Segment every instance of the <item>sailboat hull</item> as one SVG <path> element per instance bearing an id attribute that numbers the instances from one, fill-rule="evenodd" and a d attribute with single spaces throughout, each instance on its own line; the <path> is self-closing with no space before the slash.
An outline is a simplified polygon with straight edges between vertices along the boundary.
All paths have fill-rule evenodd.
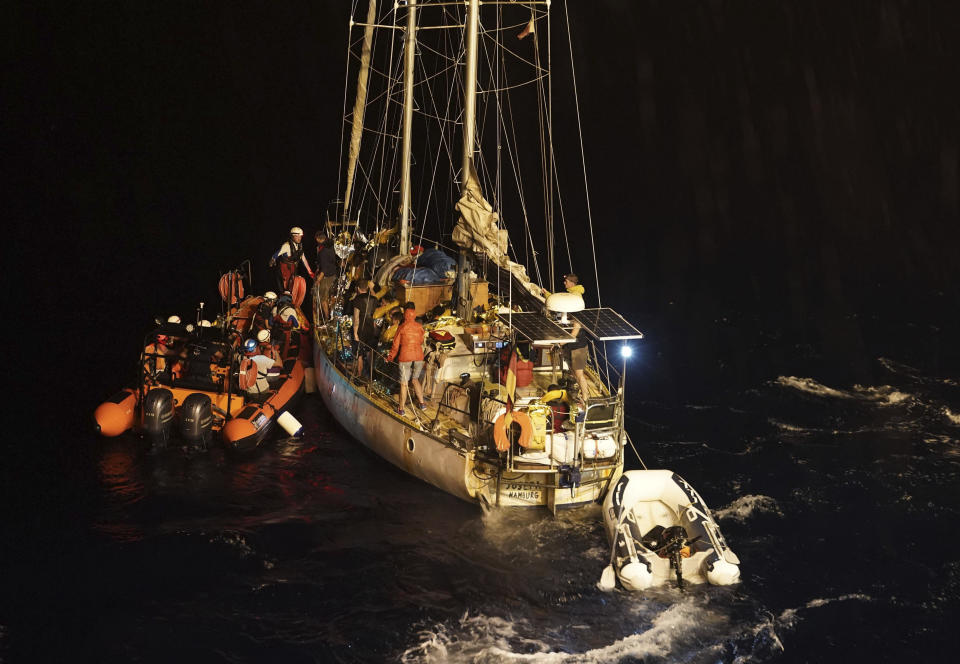
<path id="1" fill-rule="evenodd" d="M 328 410 L 349 434 L 379 456 L 404 471 L 460 499 L 488 507 L 545 507 L 554 511 L 593 503 L 603 495 L 611 477 L 620 474 L 622 463 L 581 470 L 581 483 L 575 487 L 563 486 L 561 474 L 537 469 L 526 472 L 515 469 L 503 476 L 495 465 L 476 456 L 471 445 L 443 440 L 417 428 L 399 416 L 382 408 L 338 370 L 323 349 L 324 343 L 314 343 L 314 368 L 318 390 Z"/>
<path id="2" fill-rule="evenodd" d="M 475 488 L 469 487 L 465 478 L 469 470 L 468 452 L 443 443 L 435 438 L 410 426 L 408 422 L 376 406 L 370 399 L 335 368 L 327 355 L 321 350 L 322 344 L 315 344 L 315 359 L 314 366 L 318 389 L 329 411 L 352 436 L 378 455 L 404 471 L 464 500 L 477 502 Z"/>

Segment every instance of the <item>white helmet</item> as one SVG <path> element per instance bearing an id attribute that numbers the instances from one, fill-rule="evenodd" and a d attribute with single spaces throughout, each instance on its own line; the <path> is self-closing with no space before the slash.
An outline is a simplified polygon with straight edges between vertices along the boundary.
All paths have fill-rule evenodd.
<path id="1" fill-rule="evenodd" d="M 264 295 L 264 300 L 270 302 L 274 301 L 277 299 L 277 295 L 275 292 L 271 291 L 267 291 Z"/>
<path id="2" fill-rule="evenodd" d="M 304 233 L 303 232 L 302 228 L 298 227 L 295 226 L 290 229 L 290 234 L 293 235 L 298 234 L 302 235 Z"/>
<path id="3" fill-rule="evenodd" d="M 208 328 L 212 327 L 212 325 L 210 321 L 206 319 L 201 319 L 198 325 L 202 328 Z"/>
<path id="4" fill-rule="evenodd" d="M 167 323 L 177 324 L 181 324 L 181 320 L 179 316 L 175 315 L 172 315 L 167 319 Z"/>
<path id="5" fill-rule="evenodd" d="M 263 329 L 257 332 L 256 338 L 259 343 L 268 343 L 270 340 L 270 330 Z"/>

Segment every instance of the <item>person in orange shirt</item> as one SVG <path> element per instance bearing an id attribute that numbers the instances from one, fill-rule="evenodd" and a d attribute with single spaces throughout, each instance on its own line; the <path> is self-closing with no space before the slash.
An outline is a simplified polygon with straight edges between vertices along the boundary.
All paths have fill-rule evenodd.
<path id="1" fill-rule="evenodd" d="M 423 352 L 424 330 L 421 324 L 416 321 L 416 312 L 414 302 L 408 302 L 404 308 L 404 322 L 399 326 L 390 351 L 386 359 L 391 362 L 396 356 L 400 367 L 400 400 L 397 409 L 398 414 L 404 415 L 404 405 L 407 399 L 408 388 L 407 383 L 412 382 L 417 399 L 417 406 L 421 409 L 425 409 L 422 388 L 418 378 L 423 371 Z"/>

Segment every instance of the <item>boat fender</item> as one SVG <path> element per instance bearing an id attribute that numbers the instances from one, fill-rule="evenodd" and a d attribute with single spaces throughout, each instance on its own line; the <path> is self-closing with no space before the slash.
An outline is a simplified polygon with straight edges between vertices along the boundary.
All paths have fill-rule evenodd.
<path id="1" fill-rule="evenodd" d="M 625 522 L 620 526 L 618 539 L 622 538 L 624 545 L 627 562 L 620 567 L 618 575 L 624 588 L 631 591 L 642 590 L 650 587 L 653 583 L 653 573 L 651 564 L 645 560 L 641 560 L 637 552 L 631 526 Z M 634 515 L 628 514 L 628 519 Z"/>
<path id="2" fill-rule="evenodd" d="M 708 582 L 713 585 L 731 585 L 739 582 L 740 578 L 740 571 L 738 566 L 720 558 L 715 554 L 704 562 L 704 568 Z"/>
<path id="3" fill-rule="evenodd" d="M 97 432 L 106 437 L 113 437 L 118 436 L 132 427 L 134 423 L 137 394 L 134 390 L 126 389 L 119 392 L 99 406 L 94 413 L 95 427 Z"/>
<path id="4" fill-rule="evenodd" d="M 193 393 L 186 397 L 181 406 L 181 431 L 185 439 L 193 443 L 206 443 L 209 439 L 212 428 L 213 420 L 212 402 L 208 395 L 201 393 Z"/>
<path id="5" fill-rule="evenodd" d="M 289 435 L 293 437 L 298 437 L 303 435 L 303 428 L 300 422 L 287 410 L 278 417 L 277 422 L 287 433 Z"/>
<path id="6" fill-rule="evenodd" d="M 510 445 L 510 440 L 507 433 L 508 423 L 506 418 L 510 418 L 510 424 L 514 423 L 518 424 L 520 428 L 519 443 L 524 448 L 529 447 L 533 436 L 533 428 L 532 423 L 528 415 L 521 411 L 512 411 L 509 413 L 503 413 L 495 420 L 493 429 L 494 439 L 498 451 L 503 452 L 509 449 Z"/>
<path id="7" fill-rule="evenodd" d="M 620 569 L 619 574 L 620 581 L 624 588 L 631 591 L 643 590 L 650 587 L 653 583 L 653 574 L 650 564 L 646 561 L 639 561 L 637 562 L 629 562 Z"/>

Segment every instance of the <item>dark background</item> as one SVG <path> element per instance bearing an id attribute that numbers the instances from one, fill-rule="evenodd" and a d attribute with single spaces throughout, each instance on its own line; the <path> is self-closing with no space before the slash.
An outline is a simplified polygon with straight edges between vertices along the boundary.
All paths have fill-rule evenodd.
<path id="1" fill-rule="evenodd" d="M 573 262 L 591 294 L 598 279 L 605 304 L 616 307 L 647 330 L 651 376 L 634 387 L 682 399 L 693 384 L 721 388 L 729 380 L 754 380 L 770 368 L 751 351 L 738 366 L 716 367 L 717 346 L 763 347 L 756 330 L 770 322 L 830 368 L 846 367 L 854 380 L 869 371 L 871 352 L 861 316 L 925 323 L 956 318 L 958 214 L 958 13 L 953 2 L 611 2 L 570 6 L 599 271 L 594 278 L 582 203 L 568 203 Z M 24 4 L 7 10 L 10 65 L 5 97 L 5 149 L 11 205 L 6 213 L 19 238 L 18 258 L 53 252 L 53 261 L 40 260 L 38 305 L 46 313 L 75 302 L 93 339 L 109 338 L 112 351 L 98 360 L 110 385 L 135 352 L 140 334 L 154 314 L 191 314 L 199 299 L 212 300 L 219 272 L 248 257 L 257 270 L 255 287 L 269 287 L 263 264 L 294 223 L 311 234 L 336 191 L 346 34 L 345 3 Z M 562 179 L 577 196 L 580 179 L 577 144 L 572 140 L 559 143 Z M 575 119 L 567 103 L 555 102 L 558 136 L 569 136 Z M 565 40 L 562 6 L 553 12 L 557 53 Z M 570 99 L 569 73 L 557 75 L 555 99 Z"/>
<path id="2" fill-rule="evenodd" d="M 595 276 L 583 224 L 572 223 L 573 269 L 585 277 L 590 302 L 598 280 L 605 304 L 619 310 L 648 334 L 630 368 L 629 394 L 642 418 L 646 402 L 689 403 L 793 374 L 829 385 L 877 384 L 877 359 L 888 354 L 932 376 L 958 376 L 958 155 L 960 4 L 949 2 L 798 0 L 665 2 L 571 2 L 574 47 L 598 259 Z M 347 30 L 345 2 L 175 3 L 21 3 L 3 9 L 5 65 L 2 104 L 9 336 L 18 378 L 26 376 L 6 425 L 29 433 L 8 439 L 3 481 L 7 553 L 19 560 L 68 558 L 72 532 L 82 532 L 91 479 L 75 468 L 70 446 L 102 400 L 133 379 L 133 362 L 154 314 L 191 316 L 199 299 L 213 307 L 219 273 L 246 258 L 253 260 L 257 291 L 273 285 L 264 264 L 293 224 L 312 235 L 337 187 Z M 556 102 L 562 179 L 575 191 L 580 178 L 571 112 Z M 554 98 L 570 97 L 570 81 L 559 75 Z M 563 30 L 562 5 L 554 3 L 555 28 Z M 583 219 L 586 211 L 571 204 L 567 219 Z"/>

